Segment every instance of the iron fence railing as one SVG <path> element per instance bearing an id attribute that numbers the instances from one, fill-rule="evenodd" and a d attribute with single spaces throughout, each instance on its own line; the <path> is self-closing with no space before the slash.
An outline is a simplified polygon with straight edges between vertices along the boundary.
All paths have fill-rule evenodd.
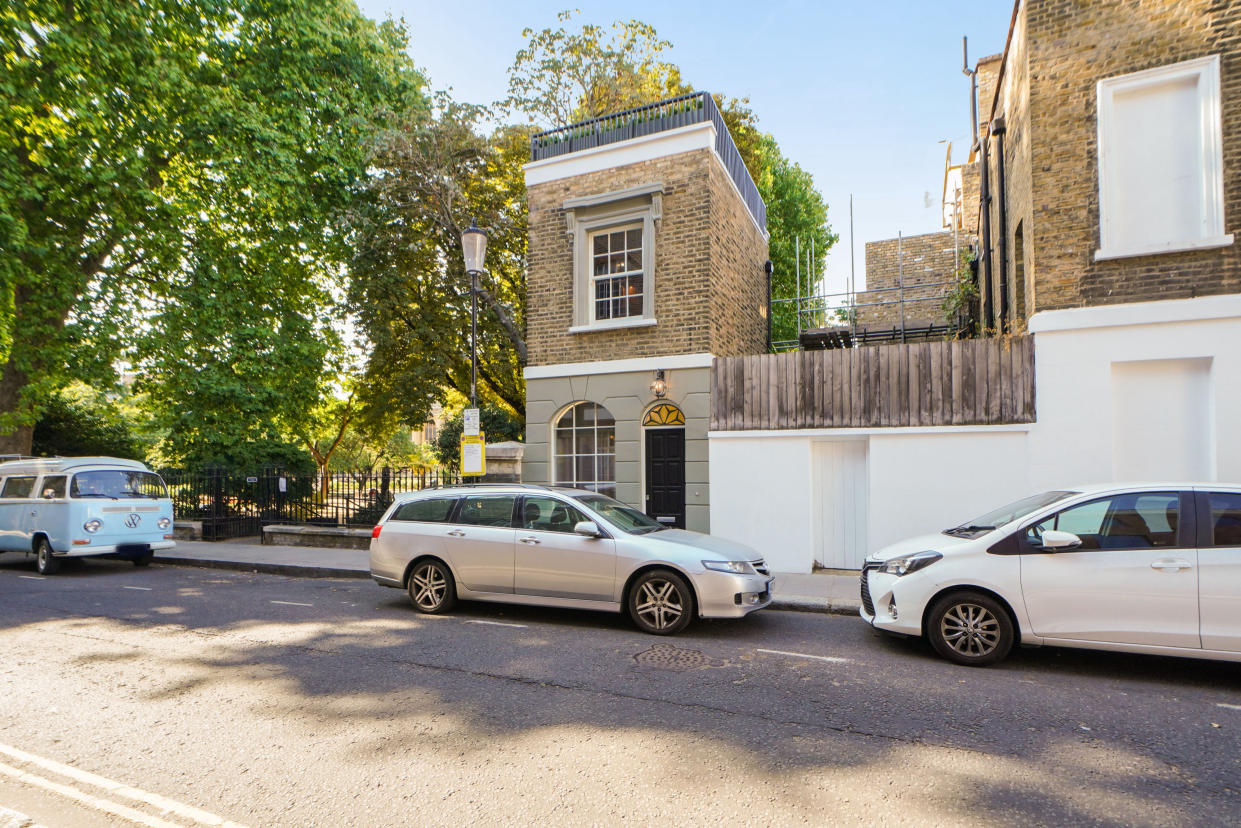
<path id="1" fill-rule="evenodd" d="M 715 149 L 752 216 L 761 228 L 767 228 L 766 206 L 744 162 L 718 107 L 710 93 L 697 92 L 599 117 L 535 134 L 531 139 L 531 160 L 538 161 L 708 121 L 714 125 L 716 132 Z"/>
<path id="2" fill-rule="evenodd" d="M 168 486 L 176 520 L 202 521 L 204 539 L 260 534 L 263 525 L 282 524 L 332 526 L 369 526 L 375 523 L 399 493 L 460 483 L 461 477 L 450 472 L 384 468 L 379 470 L 317 474 L 295 474 L 272 468 L 251 476 L 219 470 L 161 469 L 160 473 Z"/>

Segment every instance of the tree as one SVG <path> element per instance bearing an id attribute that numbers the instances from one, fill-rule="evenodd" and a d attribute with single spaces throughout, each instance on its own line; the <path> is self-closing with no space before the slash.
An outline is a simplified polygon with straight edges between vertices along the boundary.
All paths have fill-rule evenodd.
<path id="1" fill-rule="evenodd" d="M 615 21 L 608 31 L 598 25 L 585 24 L 577 31 L 547 28 L 537 32 L 529 27 L 522 31 L 528 45 L 518 51 L 509 72 L 509 96 L 505 103 L 511 109 L 523 112 L 545 128 L 556 127 L 676 96 L 693 90 L 682 82 L 679 68 L 661 59 L 672 43 L 658 38 L 655 28 L 641 21 Z M 579 12 L 563 11 L 557 17 L 562 23 L 570 20 Z"/>
<path id="2" fill-rule="evenodd" d="M 146 461 L 149 447 L 138 434 L 136 425 L 129 421 L 118 406 L 111 405 L 100 395 L 73 395 L 62 393 L 51 397 L 33 430 L 32 452 L 37 456 L 107 456 Z"/>
<path id="3" fill-rule="evenodd" d="M 827 215 L 827 205 L 814 185 L 812 176 L 798 165 L 786 158 L 770 135 L 762 135 L 758 147 L 761 160 L 756 184 L 768 207 L 769 257 L 773 263 L 772 299 L 797 297 L 799 270 L 802 278 L 802 293 L 810 293 L 809 254 L 813 251 L 814 273 L 822 274 L 824 258 L 839 237 L 831 231 Z M 771 310 L 772 341 L 796 340 L 798 326 L 796 306 L 793 302 L 773 302 Z"/>
<path id="4" fill-rule="evenodd" d="M 368 414 L 395 411 L 409 426 L 426 422 L 432 404 L 449 388 L 468 396 L 470 387 L 470 281 L 464 270 L 459 234 L 472 218 L 489 231 L 485 273 L 480 278 L 478 332 L 479 394 L 516 414 L 524 410 L 525 311 L 526 202 L 521 166 L 527 158 L 529 131 L 518 128 L 501 129 L 487 138 L 480 133 L 487 110 L 442 99 L 436 112 L 408 111 L 398 125 L 382 133 L 373 144 L 365 199 L 348 217 L 355 253 L 351 266 L 350 304 L 358 325 L 371 345 L 361 397 Z"/>
<path id="5" fill-rule="evenodd" d="M 30 426 L 52 392 L 78 371 L 109 365 L 121 346 L 132 346 L 138 312 L 173 321 L 143 333 L 146 347 L 178 349 L 195 305 L 175 309 L 187 282 L 200 288 L 198 298 L 211 297 L 209 286 L 230 286 L 236 309 L 257 297 L 291 294 L 296 305 L 313 293 L 306 286 L 345 258 L 330 218 L 343 207 L 364 170 L 366 138 L 386 108 L 403 109 L 419 100 L 421 80 L 404 53 L 405 34 L 392 23 L 377 25 L 363 17 L 352 0 L 101 0 L 97 2 L 13 0 L 0 16 L 0 249 L 0 318 L 5 333 L 0 339 L 0 451 L 29 451 Z M 296 325 L 286 317 L 267 326 L 292 334 Z"/>

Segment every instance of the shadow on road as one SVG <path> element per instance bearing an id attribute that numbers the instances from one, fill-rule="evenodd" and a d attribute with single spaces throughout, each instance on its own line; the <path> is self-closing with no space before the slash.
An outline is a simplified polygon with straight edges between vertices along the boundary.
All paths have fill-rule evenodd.
<path id="1" fill-rule="evenodd" d="M 198 636 L 174 655 L 118 645 L 66 656 L 76 669 L 102 670 L 140 660 L 161 682 L 144 691 L 150 701 L 209 696 L 241 675 L 276 687 L 326 726 L 446 715 L 476 735 L 480 749 L 548 730 L 658 733 L 736 760 L 773 784 L 791 773 L 854 771 L 876 774 L 895 764 L 924 766 L 931 778 L 907 780 L 906 796 L 921 796 L 963 816 L 1079 823 L 1106 821 L 1172 823 L 1191 803 L 1215 802 L 1215 814 L 1241 814 L 1241 802 L 1235 794 L 1241 713 L 1216 708 L 1241 696 L 1241 664 L 1056 649 L 1022 649 L 1000 667 L 984 670 L 957 667 L 936 658 L 922 642 L 877 635 L 858 619 L 766 611 L 741 620 L 702 622 L 674 639 L 643 636 L 621 615 L 468 603 L 449 616 L 426 617 L 413 612 L 404 594 L 363 581 L 315 581 L 156 566 L 144 571 L 120 561 L 88 561 L 42 582 L 17 578 L 34 574 L 33 563 L 0 555 L 0 620 L 9 638 L 33 626 L 116 636 Z M 398 755 L 406 743 L 375 742 L 357 749 Z"/>

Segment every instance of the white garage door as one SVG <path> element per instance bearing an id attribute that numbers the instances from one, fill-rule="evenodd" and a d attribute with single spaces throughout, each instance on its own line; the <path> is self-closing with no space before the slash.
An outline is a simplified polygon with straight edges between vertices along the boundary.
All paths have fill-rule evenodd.
<path id="1" fill-rule="evenodd" d="M 836 569 L 860 569 L 867 553 L 868 493 L 868 444 L 866 440 L 844 440 L 814 443 L 812 470 L 814 491 L 815 559 L 820 566 Z"/>

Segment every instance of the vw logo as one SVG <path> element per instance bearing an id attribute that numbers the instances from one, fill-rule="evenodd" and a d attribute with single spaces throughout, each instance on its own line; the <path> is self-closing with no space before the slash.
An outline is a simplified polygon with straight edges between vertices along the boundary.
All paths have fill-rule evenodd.
<path id="1" fill-rule="evenodd" d="M 125 519 L 125 525 L 129 528 L 133 529 L 138 527 L 141 522 L 141 516 L 136 513 L 130 513 Z"/>

